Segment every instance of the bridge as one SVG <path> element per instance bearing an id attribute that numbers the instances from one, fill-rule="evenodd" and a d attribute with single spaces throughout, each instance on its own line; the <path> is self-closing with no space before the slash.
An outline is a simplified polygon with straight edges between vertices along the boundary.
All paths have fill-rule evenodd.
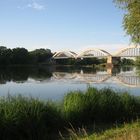
<path id="1" fill-rule="evenodd" d="M 56 79 L 65 81 L 65 79 L 68 83 L 69 79 L 71 82 L 71 79 L 74 83 L 74 81 L 77 82 L 78 82 L 78 81 L 82 83 L 83 82 L 90 83 L 94 82 L 92 83 L 100 83 L 105 81 L 110 78 L 110 75 L 108 74 L 97 74 L 99 75 L 93 74 L 89 74 L 75 73 L 58 72 L 54 72 L 53 75 L 54 78 Z"/>
<path id="2" fill-rule="evenodd" d="M 126 74 L 125 73 L 121 74 L 112 75 L 107 73 L 95 73 L 97 74 L 92 73 L 94 74 L 82 73 L 83 72 L 79 73 L 75 72 L 76 73 L 59 72 L 54 72 L 53 74 L 53 78 L 56 80 L 54 81 L 58 80 L 60 82 L 61 81 L 65 82 L 64 81 L 75 83 L 73 82 L 78 83 L 89 83 L 87 84 L 92 83 L 109 83 L 110 86 L 110 81 L 114 81 L 114 82 L 125 86 L 132 87 L 140 87 L 140 77 L 136 75 Z"/>
<path id="3" fill-rule="evenodd" d="M 108 65 L 112 65 L 113 63 L 116 59 L 120 59 L 122 57 L 136 57 L 140 56 L 140 47 L 129 47 L 125 48 L 116 52 L 117 53 L 111 54 L 108 52 L 102 49 L 90 48 L 92 49 L 87 49 L 79 53 L 78 54 L 72 51 L 60 51 L 54 54 L 53 57 L 55 59 L 70 59 L 68 58 L 76 59 L 81 58 L 79 59 L 87 58 L 91 58 L 95 57 L 102 58 L 107 58 L 107 63 Z"/>

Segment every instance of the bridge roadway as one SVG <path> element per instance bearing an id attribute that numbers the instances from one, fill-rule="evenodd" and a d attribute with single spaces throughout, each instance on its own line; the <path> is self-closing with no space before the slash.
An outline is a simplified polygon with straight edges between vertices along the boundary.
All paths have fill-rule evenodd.
<path id="1" fill-rule="evenodd" d="M 76 82 L 83 83 L 103 83 L 108 81 L 109 80 L 114 81 L 118 83 L 122 84 L 126 86 L 133 87 L 140 87 L 140 77 L 136 75 L 129 75 L 124 73 L 122 74 L 118 74 L 114 76 L 114 75 L 112 76 L 111 74 L 105 73 L 100 74 L 102 73 L 93 74 L 95 73 L 88 74 L 82 73 L 84 72 L 78 73 L 74 73 L 58 72 L 54 72 L 53 74 L 53 78 L 60 81 L 60 80 L 64 81 L 66 80 L 68 82 L 74 82 L 78 83 Z"/>
<path id="2" fill-rule="evenodd" d="M 60 51 L 54 54 L 53 57 L 55 59 L 66 59 L 71 58 L 76 59 L 91 58 L 95 57 L 102 58 L 107 58 L 107 64 L 113 64 L 113 62 L 117 59 L 121 58 L 122 57 L 136 57 L 140 56 L 140 46 L 138 47 L 130 47 L 124 48 L 120 50 L 113 54 L 111 54 L 108 52 L 102 49 L 90 48 L 92 49 L 87 49 L 79 53 L 78 54 L 72 51 Z"/>

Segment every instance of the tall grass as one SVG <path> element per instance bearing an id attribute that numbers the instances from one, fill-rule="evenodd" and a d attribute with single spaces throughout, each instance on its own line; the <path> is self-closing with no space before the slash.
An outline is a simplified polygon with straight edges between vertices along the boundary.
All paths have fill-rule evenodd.
<path id="1" fill-rule="evenodd" d="M 59 111 L 54 104 L 47 102 L 49 103 L 44 103 L 39 101 L 35 99 L 29 99 L 18 96 L 19 97 L 11 97 L 9 96 L 8 98 L 4 98 L 0 100 L 0 140 L 13 140 L 11 139 L 18 140 L 37 140 L 41 139 L 42 140 L 46 140 L 46 139 L 50 133 L 56 131 L 60 125 L 62 119 L 60 114 Z"/>
<path id="2" fill-rule="evenodd" d="M 74 132 L 75 131 L 70 132 L 70 139 L 73 140 L 140 140 L 140 123 L 138 120 L 138 122 L 127 124 L 122 125 L 122 126 L 110 129 L 105 131 L 101 133 L 96 133 L 89 135 L 88 135 L 84 132 L 80 133 Z"/>
<path id="3" fill-rule="evenodd" d="M 89 125 L 95 123 L 120 123 L 125 122 L 136 119 L 140 117 L 140 101 L 139 97 L 132 96 L 127 93 L 119 93 L 114 91 L 110 89 L 106 89 L 98 90 L 94 88 L 89 87 L 86 92 L 78 91 L 74 91 L 69 93 L 64 96 L 63 100 L 59 105 L 54 102 L 43 102 L 37 99 L 29 98 L 25 98 L 20 96 L 16 97 L 9 96 L 5 98 L 0 98 L 0 140 L 43 140 L 50 139 L 50 136 L 53 136 L 57 134 L 70 126 L 71 123 L 75 127 L 79 127 L 83 125 Z M 52 139 L 55 140 L 54 136 Z"/>
<path id="4" fill-rule="evenodd" d="M 80 91 L 76 92 L 71 92 L 67 94 L 64 98 L 64 110 L 67 120 L 73 124 L 73 125 L 78 124 L 82 124 L 92 122 L 119 122 L 117 123 L 127 121 L 134 119 L 135 119 L 140 116 L 140 98 L 130 95 L 127 93 L 119 93 L 114 91 L 110 89 L 104 89 L 98 90 L 94 88 L 89 87 L 86 92 L 82 93 L 82 95 Z"/>

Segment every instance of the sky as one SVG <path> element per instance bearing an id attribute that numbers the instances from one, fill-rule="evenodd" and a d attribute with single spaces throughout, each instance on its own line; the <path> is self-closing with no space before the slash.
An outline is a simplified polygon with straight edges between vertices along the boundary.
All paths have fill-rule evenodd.
<path id="1" fill-rule="evenodd" d="M 39 48 L 48 48 L 52 50 L 52 52 L 64 50 L 70 50 L 78 52 L 87 48 L 97 48 L 104 49 L 110 52 L 116 51 L 123 47 L 130 45 L 130 40 L 128 36 L 126 36 L 122 26 L 123 14 L 124 14 L 122 10 L 117 8 L 113 2 L 113 0 L 0 0 L 0 45 L 9 47 L 7 48 L 23 47 L 29 50 L 33 50 Z"/>

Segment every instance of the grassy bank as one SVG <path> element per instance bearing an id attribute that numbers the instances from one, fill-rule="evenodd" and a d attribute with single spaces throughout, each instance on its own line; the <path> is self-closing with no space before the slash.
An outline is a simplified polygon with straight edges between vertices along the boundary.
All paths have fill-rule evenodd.
<path id="1" fill-rule="evenodd" d="M 88 134 L 87 133 L 83 131 L 84 132 L 80 132 L 83 133 L 79 136 L 80 135 L 75 133 L 77 132 L 72 131 L 71 134 L 71 138 L 69 139 L 74 140 L 139 140 L 140 138 L 140 121 L 137 122 L 123 125 L 122 126 L 110 129 L 105 131 L 101 133 L 95 133 L 88 136 L 87 136 Z"/>
<path id="2" fill-rule="evenodd" d="M 89 87 L 86 92 L 78 91 L 74 91 L 66 94 L 63 99 L 60 103 L 48 102 L 42 102 L 37 99 L 29 98 L 20 97 L 22 96 L 14 97 L 8 96 L 8 97 L 0 99 L 0 140 L 12 140 L 10 139 L 19 140 L 34 140 L 59 139 L 59 131 L 63 132 L 68 128 L 72 126 L 76 128 L 81 127 L 85 127 L 93 124 L 104 123 L 109 124 L 107 123 L 114 124 L 122 124 L 125 122 L 129 122 L 136 119 L 140 117 L 140 98 L 130 95 L 127 93 L 120 93 L 114 91 L 110 89 L 106 89 L 98 90 L 94 88 Z"/>

